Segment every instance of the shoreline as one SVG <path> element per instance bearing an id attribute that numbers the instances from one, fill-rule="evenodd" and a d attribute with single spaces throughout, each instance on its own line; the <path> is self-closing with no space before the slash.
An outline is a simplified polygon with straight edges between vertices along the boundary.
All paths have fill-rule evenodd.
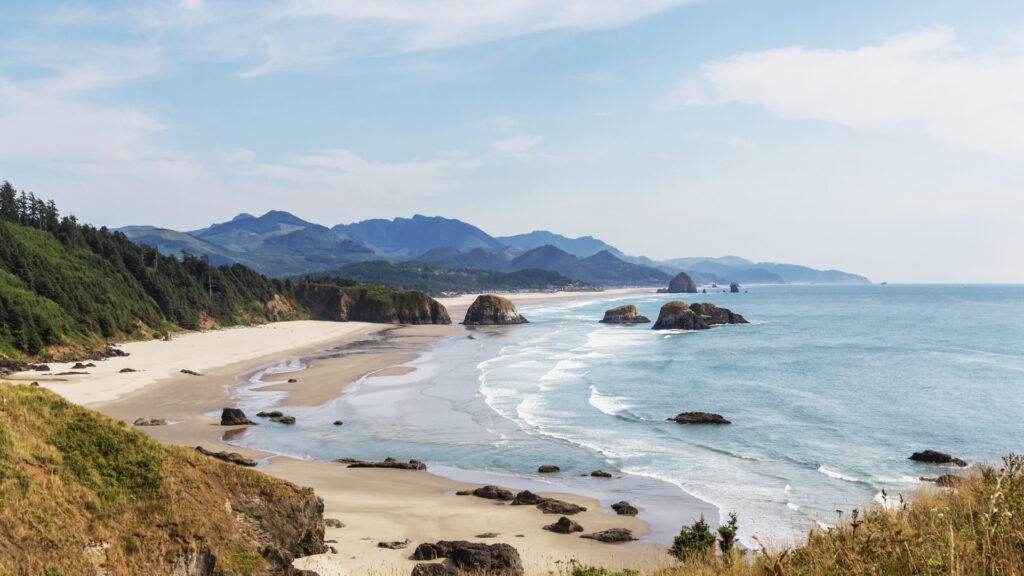
<path id="1" fill-rule="evenodd" d="M 505 542 L 518 549 L 529 573 L 546 573 L 571 559 L 615 569 L 665 567 L 669 562 L 663 545 L 648 541 L 623 544 L 607 544 L 541 530 L 541 526 L 558 520 L 531 507 L 497 507 L 493 501 L 472 497 L 452 497 L 452 492 L 477 486 L 427 472 L 373 469 L 348 469 L 331 462 L 305 460 L 234 445 L 229 436 L 246 428 L 224 427 L 207 414 L 235 404 L 240 389 L 279 396 L 272 404 L 286 412 L 290 406 L 318 406 L 344 395 L 347 387 L 361 378 L 410 372 L 415 369 L 404 365 L 430 349 L 435 342 L 463 333 L 462 326 L 404 326 L 352 323 L 317 323 L 302 327 L 287 323 L 226 331 L 182 334 L 170 342 L 130 342 L 123 346 L 131 356 L 106 359 L 86 376 L 69 376 L 63 382 L 33 373 L 28 376 L 71 400 L 132 423 L 136 417 L 165 418 L 171 425 L 139 428 L 162 443 L 236 452 L 260 461 L 260 471 L 314 489 L 325 501 L 325 518 L 339 518 L 347 528 L 327 528 L 326 538 L 338 552 L 296 560 L 295 566 L 315 570 L 323 576 L 354 573 L 377 574 L 407 573 L 415 563 L 408 559 L 415 544 L 443 539 L 465 539 L 490 543 Z M 585 505 L 589 510 L 573 517 L 590 532 L 615 527 L 630 528 L 638 537 L 650 532 L 648 523 L 638 518 L 621 516 L 602 510 L 600 501 L 583 495 L 542 492 L 546 495 Z M 332 359 L 331 352 L 350 344 L 385 338 L 401 339 L 400 352 L 366 352 Z M 653 290 L 629 289 L 600 293 L 512 294 L 518 305 L 550 300 L 599 298 Z M 287 375 L 298 382 L 275 382 L 264 372 L 257 383 L 250 382 L 253 375 L 287 359 L 310 362 Z M 266 342 L 267 333 L 243 353 L 236 341 L 267 327 L 283 327 L 290 336 L 288 344 Z M 413 541 L 408 551 L 376 548 L 376 542 L 406 539 Z M 134 363 L 143 367 L 143 371 L 121 375 L 117 371 Z M 176 353 L 158 354 L 156 348 L 177 342 Z M 201 347 L 206 351 L 185 360 L 180 355 Z M 201 377 L 180 374 L 182 367 L 201 372 Z M 455 317 L 460 316 L 461 301 L 451 302 Z M 481 539 L 474 536 L 497 531 L 497 538 Z M 236 350 L 235 354 L 220 353 L 224 345 Z M 229 357 L 216 363 L 207 356 Z M 313 334 L 296 338 L 306 328 Z M 56 362 L 52 372 L 64 371 Z M 204 345 L 215 338 L 217 346 Z"/>

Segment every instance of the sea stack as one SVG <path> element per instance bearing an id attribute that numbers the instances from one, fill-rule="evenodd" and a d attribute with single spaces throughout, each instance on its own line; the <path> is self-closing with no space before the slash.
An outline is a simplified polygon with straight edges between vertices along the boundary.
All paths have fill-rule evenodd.
<path id="1" fill-rule="evenodd" d="M 520 315 L 511 301 L 499 296 L 489 294 L 478 296 L 466 313 L 463 323 L 465 325 L 507 325 L 527 323 L 527 319 Z"/>
<path id="2" fill-rule="evenodd" d="M 679 272 L 670 282 L 668 288 L 664 290 L 660 290 L 660 292 L 671 293 L 697 293 L 696 285 L 690 276 L 684 272 Z"/>
<path id="3" fill-rule="evenodd" d="M 709 303 L 696 303 L 690 306 L 681 301 L 672 301 L 664 305 L 661 309 L 657 320 L 653 327 L 654 330 L 669 329 L 696 330 L 707 329 L 712 325 L 727 324 L 744 324 L 749 323 L 741 315 L 733 313 L 729 309 L 721 308 Z"/>
<path id="4" fill-rule="evenodd" d="M 639 314 L 635 305 L 624 305 L 606 311 L 604 317 L 600 322 L 614 324 L 628 324 L 649 323 L 650 319 L 645 316 Z"/>

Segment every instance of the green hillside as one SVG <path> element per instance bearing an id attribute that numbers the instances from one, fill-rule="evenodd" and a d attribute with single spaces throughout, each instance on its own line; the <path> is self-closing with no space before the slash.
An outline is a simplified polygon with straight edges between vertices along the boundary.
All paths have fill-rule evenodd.
<path id="1" fill-rule="evenodd" d="M 9 183 L 0 184 L 0 354 L 13 358 L 32 357 L 77 357 L 104 347 L 108 341 L 160 337 L 168 331 L 260 323 L 312 317 L 293 284 L 266 277 L 241 264 L 214 266 L 206 259 L 185 253 L 178 259 L 145 244 L 135 244 L 122 233 L 79 224 L 73 216 L 61 217 L 52 202 L 44 202 L 27 193 L 17 193 Z M 358 298 L 347 314 L 353 319 L 388 322 L 404 317 L 400 311 L 363 310 Z M 375 291 L 393 296 L 394 303 L 409 300 L 400 292 L 381 287 Z"/>
<path id="2" fill-rule="evenodd" d="M 122 422 L 75 405 L 42 388 L 0 383 L 0 502 L 0 574 L 76 575 L 87 574 L 194 574 L 184 567 L 190 564 L 209 566 L 208 574 L 263 575 L 300 573 L 290 565 L 293 557 L 325 552 L 323 505 L 310 488 L 300 488 L 249 469 L 219 461 L 185 447 L 166 447 Z"/>

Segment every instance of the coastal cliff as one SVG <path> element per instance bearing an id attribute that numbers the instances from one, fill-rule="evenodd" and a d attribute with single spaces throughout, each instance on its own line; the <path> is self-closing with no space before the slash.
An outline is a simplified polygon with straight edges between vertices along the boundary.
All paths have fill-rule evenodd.
<path id="1" fill-rule="evenodd" d="M 0 393 L 5 401 L 0 408 L 0 532 L 0 573 L 63 574 L 142 574 L 188 576 L 211 576 L 215 574 L 298 575 L 303 573 L 290 565 L 295 558 L 325 552 L 323 502 L 310 490 L 235 465 L 218 461 L 187 448 L 162 445 L 117 420 L 73 404 L 42 388 L 0 383 Z"/>
<path id="2" fill-rule="evenodd" d="M 451 318 L 443 305 L 419 291 L 397 290 L 378 285 L 352 286 L 341 287 L 325 284 L 300 283 L 295 289 L 296 297 L 299 303 L 310 311 L 311 318 L 319 320 L 371 322 L 401 324 L 451 324 Z"/>

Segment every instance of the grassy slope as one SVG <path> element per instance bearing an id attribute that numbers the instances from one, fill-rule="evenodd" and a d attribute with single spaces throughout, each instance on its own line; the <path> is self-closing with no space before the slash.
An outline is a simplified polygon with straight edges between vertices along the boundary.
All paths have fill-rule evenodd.
<path id="1" fill-rule="evenodd" d="M 720 556 L 696 558 L 682 565 L 660 571 L 659 576 L 736 576 L 917 575 L 1024 575 L 1024 457 L 1011 455 L 1005 458 L 1001 468 L 982 468 L 980 473 L 961 482 L 955 490 L 927 489 L 904 502 L 900 496 L 889 511 L 878 507 L 855 515 L 849 514 L 844 524 L 830 531 L 814 530 L 803 544 L 792 549 L 759 556 L 753 559 L 731 556 L 728 561 Z M 615 576 L 622 574 L 597 568 L 578 567 L 568 573 L 574 576 Z"/>
<path id="2" fill-rule="evenodd" d="M 254 530 L 235 519 L 243 500 L 268 502 L 286 519 L 288 510 L 299 510 L 315 501 L 312 492 L 235 465 L 225 464 L 181 447 L 165 447 L 121 422 L 70 403 L 44 389 L 2 383 L 0 387 L 0 537 L 0 573 L 65 575 L 91 573 L 96 565 L 86 550 L 90 543 L 105 542 L 105 567 L 118 567 L 117 573 L 164 574 L 184 551 L 206 545 L 216 557 L 218 574 L 255 574 L 265 568 Z"/>

